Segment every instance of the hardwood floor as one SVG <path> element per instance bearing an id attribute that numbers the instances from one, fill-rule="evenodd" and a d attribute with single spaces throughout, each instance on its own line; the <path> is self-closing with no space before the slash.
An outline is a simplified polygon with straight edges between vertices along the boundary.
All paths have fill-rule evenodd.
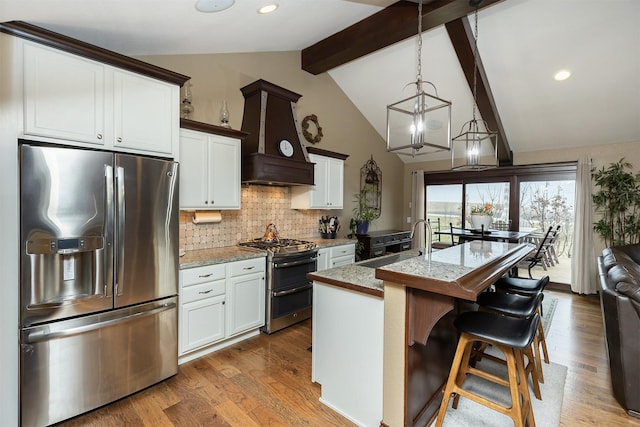
<path id="1" fill-rule="evenodd" d="M 177 376 L 134 395 L 61 424 L 65 426 L 327 426 L 351 426 L 355 425 L 318 402 L 321 387 L 310 382 L 311 354 L 307 349 L 311 343 L 310 320 L 268 336 L 264 334 L 197 360 L 181 365 Z M 547 294 L 558 297 L 559 301 L 547 340 L 551 360 L 568 367 L 560 426 L 640 426 L 640 420 L 627 415 L 612 396 L 599 303 L 596 298 L 546 290 Z"/>

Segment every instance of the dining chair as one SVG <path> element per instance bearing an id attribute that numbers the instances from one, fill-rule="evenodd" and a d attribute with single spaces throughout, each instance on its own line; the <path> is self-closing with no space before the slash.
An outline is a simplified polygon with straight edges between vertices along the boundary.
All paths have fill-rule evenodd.
<path id="1" fill-rule="evenodd" d="M 553 231 L 553 226 L 550 226 L 549 228 L 543 236 L 544 237 L 534 237 L 537 241 L 536 249 L 533 255 L 525 257 L 517 266 L 525 265 L 528 270 L 529 277 L 532 278 L 531 269 L 537 265 L 541 265 L 545 271 L 547 271 L 546 254 L 546 245 L 548 242 Z"/>
<path id="2" fill-rule="evenodd" d="M 491 225 L 491 229 L 503 231 L 510 231 L 511 229 L 511 225 L 512 221 L 510 220 L 496 220 L 498 221 L 494 221 Z"/>

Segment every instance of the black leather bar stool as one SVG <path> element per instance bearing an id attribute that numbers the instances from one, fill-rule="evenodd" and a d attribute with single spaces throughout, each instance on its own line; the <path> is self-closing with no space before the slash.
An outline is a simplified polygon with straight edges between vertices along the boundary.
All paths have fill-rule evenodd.
<path id="1" fill-rule="evenodd" d="M 495 282 L 494 286 L 497 292 L 510 293 L 529 296 L 534 296 L 543 292 L 550 280 L 548 274 L 539 279 L 532 279 L 516 277 L 502 277 Z M 549 360 L 548 351 L 544 331 L 540 321 L 539 332 L 537 335 L 537 348 L 542 348 L 544 362 L 548 364 Z M 538 371 L 542 382 L 544 381 L 541 364 Z M 542 305 L 540 303 L 539 310 L 540 317 L 543 315 Z"/>
<path id="2" fill-rule="evenodd" d="M 523 352 L 530 347 L 535 335 L 540 319 L 537 313 L 528 318 L 511 317 L 495 313 L 494 312 L 466 312 L 457 317 L 454 324 L 460 334 L 460 337 L 436 421 L 436 427 L 442 426 L 450 399 L 454 394 L 453 408 L 457 408 L 459 396 L 471 399 L 477 403 L 511 417 L 516 427 L 527 425 L 535 426 L 534 418 L 525 370 Z M 505 354 L 508 376 L 506 380 L 471 366 L 470 361 L 473 346 L 476 341 L 489 344 L 499 349 Z M 506 407 L 484 397 L 461 388 L 469 373 L 509 389 L 511 398 L 511 407 Z"/>
<path id="3" fill-rule="evenodd" d="M 522 295 L 532 296 L 544 291 L 544 289 L 549 282 L 549 277 L 548 275 L 538 279 L 533 279 L 517 277 L 500 277 L 494 284 L 496 290 L 509 293 L 514 293 Z"/>
<path id="4" fill-rule="evenodd" d="M 492 292 L 484 292 L 479 294 L 476 301 L 481 310 L 487 310 L 497 312 L 505 315 L 522 318 L 528 318 L 539 312 L 539 308 L 543 300 L 544 296 L 541 292 L 533 296 L 527 296 L 515 294 Z M 542 370 L 542 359 L 540 353 L 540 340 L 544 340 L 544 333 L 540 321 L 539 326 L 533 341 L 533 360 L 529 360 L 526 369 L 528 373 L 534 368 L 536 375 L 532 374 L 532 380 L 536 397 L 540 400 L 539 383 L 544 383 L 544 378 Z M 488 357 L 497 361 L 502 361 L 489 355 Z"/>

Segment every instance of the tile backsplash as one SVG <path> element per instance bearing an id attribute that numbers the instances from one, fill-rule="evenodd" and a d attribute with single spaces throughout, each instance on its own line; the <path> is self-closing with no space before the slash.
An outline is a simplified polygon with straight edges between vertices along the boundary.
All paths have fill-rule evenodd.
<path id="1" fill-rule="evenodd" d="M 206 224 L 196 224 L 192 222 L 193 212 L 180 211 L 180 249 L 189 250 L 205 249 L 236 245 L 240 241 L 262 237 L 268 224 L 275 224 L 281 237 L 292 238 L 302 238 L 319 237 L 318 226 L 318 219 L 323 215 L 327 215 L 326 211 L 314 210 L 294 210 L 290 208 L 290 188 L 286 187 L 253 185 L 241 187 L 241 210 L 221 211 L 222 220 L 218 223 Z"/>

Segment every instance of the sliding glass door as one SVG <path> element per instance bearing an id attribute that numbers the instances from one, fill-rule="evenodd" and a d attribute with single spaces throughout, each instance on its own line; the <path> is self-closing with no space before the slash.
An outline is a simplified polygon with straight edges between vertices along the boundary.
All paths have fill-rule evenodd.
<path id="1" fill-rule="evenodd" d="M 530 242 L 535 245 L 540 242 L 542 237 L 551 226 L 554 237 L 551 245 L 545 249 L 545 261 L 532 270 L 533 277 L 539 277 L 548 274 L 553 282 L 570 284 L 570 259 L 572 247 L 575 206 L 575 164 L 555 164 L 512 167 L 506 167 L 478 172 L 446 172 L 425 174 L 426 192 L 426 209 L 427 215 L 434 229 L 443 232 L 450 228 L 450 224 L 454 227 L 471 228 L 470 217 L 471 209 L 476 206 L 490 204 L 494 213 L 492 228 L 496 228 L 530 232 Z M 451 236 L 444 234 L 434 234 L 436 245 L 445 246 L 451 244 Z"/>

